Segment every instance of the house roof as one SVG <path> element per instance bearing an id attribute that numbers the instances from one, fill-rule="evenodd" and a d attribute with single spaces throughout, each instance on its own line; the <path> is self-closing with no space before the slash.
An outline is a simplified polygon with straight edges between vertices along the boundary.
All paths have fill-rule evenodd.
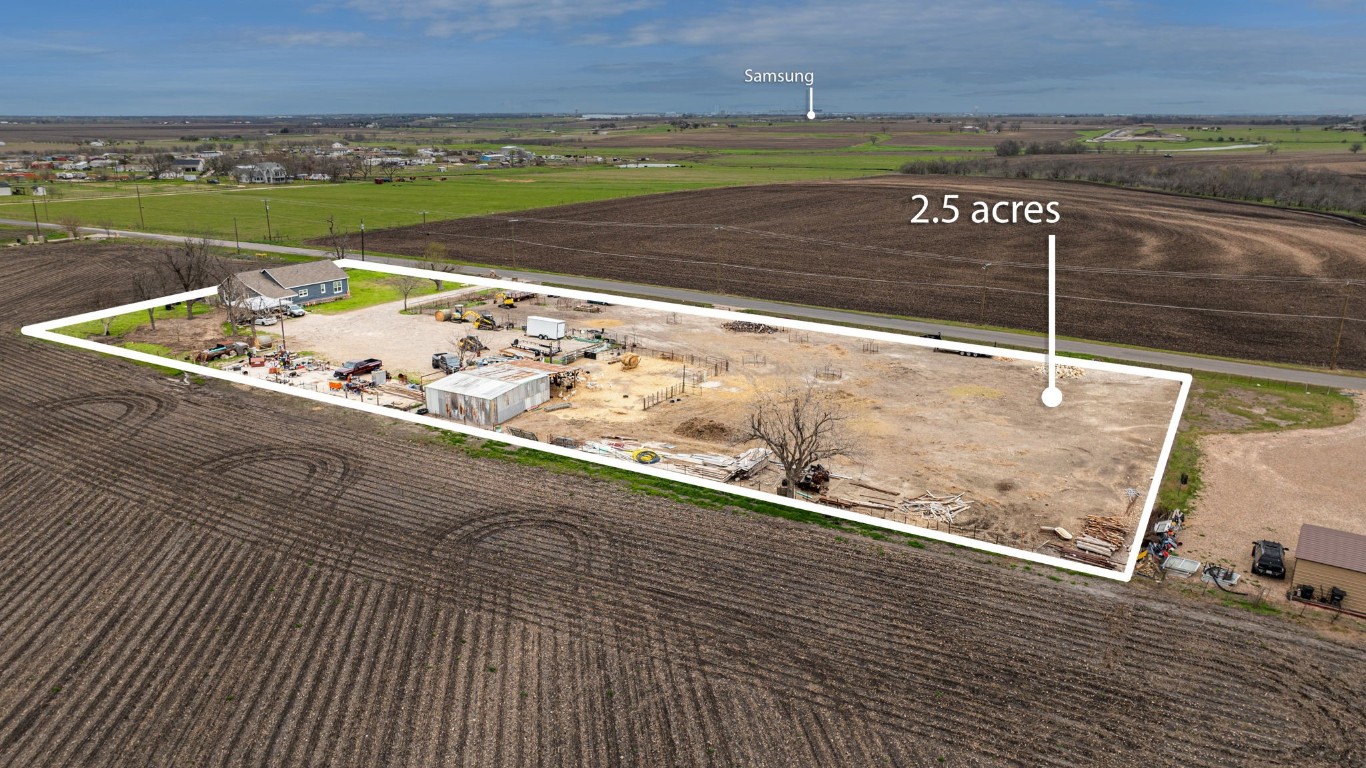
<path id="1" fill-rule="evenodd" d="M 294 289 L 308 285 L 347 279 L 347 273 L 331 261 L 319 260 L 278 267 L 244 272 L 236 275 L 243 284 L 258 294 L 275 298 L 287 298 L 294 295 Z"/>
<path id="2" fill-rule="evenodd" d="M 286 288 L 293 288 L 325 282 L 348 279 L 347 272 L 328 260 L 318 260 L 279 267 L 273 267 L 262 271 L 278 284 Z"/>
<path id="3" fill-rule="evenodd" d="M 1357 534 L 1305 523 L 1301 528 L 1296 555 L 1297 560 L 1305 560 L 1366 574 L 1366 535 Z"/>
<path id="4" fill-rule="evenodd" d="M 276 299 L 293 298 L 294 292 L 280 286 L 267 277 L 265 270 L 240 273 L 236 275 L 237 279 L 250 290 L 258 295 Z"/>

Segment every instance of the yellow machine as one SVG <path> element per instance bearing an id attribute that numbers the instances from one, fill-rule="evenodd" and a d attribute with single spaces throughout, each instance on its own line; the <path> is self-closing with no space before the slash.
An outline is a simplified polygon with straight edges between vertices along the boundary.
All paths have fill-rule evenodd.
<path id="1" fill-rule="evenodd" d="M 497 324 L 494 318 L 490 315 L 471 310 L 466 310 L 461 317 L 461 322 L 468 322 L 474 325 L 477 330 L 496 330 Z"/>
<path id="2" fill-rule="evenodd" d="M 640 355 L 633 353 L 629 353 L 621 356 L 621 366 L 623 370 L 631 370 L 637 368 L 640 362 Z"/>
<path id="3" fill-rule="evenodd" d="M 503 292 L 500 292 L 495 295 L 495 305 L 508 308 L 515 307 L 516 303 L 515 298 Z"/>

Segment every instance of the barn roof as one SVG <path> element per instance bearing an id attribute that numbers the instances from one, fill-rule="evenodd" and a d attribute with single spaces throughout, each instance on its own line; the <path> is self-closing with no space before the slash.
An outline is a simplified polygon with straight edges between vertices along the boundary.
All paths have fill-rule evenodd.
<path id="1" fill-rule="evenodd" d="M 548 378 L 546 373 L 503 364 L 495 364 L 482 367 L 463 370 L 426 385 L 426 388 L 479 399 L 495 399 L 529 381 Z"/>
<path id="2" fill-rule="evenodd" d="M 1366 574 L 1366 535 L 1357 534 L 1305 523 L 1301 528 L 1296 555 L 1297 560 L 1305 560 Z"/>

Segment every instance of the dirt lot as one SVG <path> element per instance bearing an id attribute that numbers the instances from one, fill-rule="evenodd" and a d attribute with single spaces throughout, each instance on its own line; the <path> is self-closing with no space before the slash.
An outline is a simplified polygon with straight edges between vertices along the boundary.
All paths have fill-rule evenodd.
<path id="1" fill-rule="evenodd" d="M 1037 402 L 1044 378 L 1038 365 L 1005 359 L 973 359 L 906 345 L 879 344 L 876 352 L 865 352 L 862 340 L 822 334 L 760 334 L 727 332 L 718 320 L 616 305 L 593 315 L 555 309 L 551 298 L 544 307 L 527 300 L 514 310 L 494 312 L 520 326 L 528 315 L 545 315 L 598 328 L 656 351 L 729 360 L 728 368 L 681 399 L 644 410 L 641 399 L 680 382 L 688 372 L 688 363 L 645 356 L 639 369 L 624 372 L 618 364 L 585 359 L 576 362 L 589 376 L 571 395 L 572 409 L 526 413 L 507 422 L 547 441 L 556 435 L 596 441 L 607 435 L 629 435 L 643 442 L 675 446 L 670 451 L 733 455 L 751 444 L 739 441 L 755 392 L 806 379 L 839 394 L 854 452 L 827 462 L 833 471 L 911 499 L 925 492 L 967 494 L 975 508 L 955 520 L 955 530 L 1032 551 L 1057 538 L 1039 531 L 1041 525 L 1060 525 L 1078 533 L 1087 513 L 1123 517 L 1136 526 L 1141 506 L 1126 510 L 1125 488 L 1148 489 L 1178 388 L 1175 382 L 1090 371 L 1063 382 L 1067 398 L 1064 408 L 1054 412 Z M 291 345 L 333 360 L 379 356 L 391 372 L 430 373 L 430 353 L 455 348 L 452 339 L 470 332 L 469 325 L 435 322 L 430 315 L 400 315 L 398 303 L 333 315 L 313 315 L 288 323 Z M 494 352 L 516 340 L 530 341 L 518 331 L 474 332 Z M 919 525 L 927 524 L 920 516 L 865 507 L 857 511 Z M 774 491 L 780 475 L 775 469 L 758 478 L 764 490 Z M 856 498 L 863 494 L 851 485 L 839 497 Z M 697 435 L 698 425 L 715 425 L 708 435 Z"/>
<path id="2" fill-rule="evenodd" d="M 628 492 L 622 486 L 466 456 L 391 421 L 224 385 L 178 386 L 149 368 L 19 337 L 17 325 L 86 310 L 102 287 L 125 285 L 129 268 L 104 247 L 48 246 L 6 253 L 0 264 L 0 364 L 31 383 L 0 398 L 0 764 L 136 766 L 898 765 L 1007 766 L 1251 765 L 1346 766 L 1366 761 L 1366 653 L 1285 621 L 1179 598 L 1171 592 L 1012 568 L 1002 559 L 931 544 L 923 550 L 759 516 L 704 510 Z"/>
<path id="3" fill-rule="evenodd" d="M 1189 556 L 1236 567 L 1253 586 L 1270 588 L 1271 595 L 1282 600 L 1290 582 L 1254 576 L 1249 572 L 1251 544 L 1256 539 L 1278 540 L 1295 554 L 1301 524 L 1310 523 L 1366 534 L 1366 497 L 1361 493 L 1366 480 L 1366 419 L 1359 414 L 1357 419 L 1342 427 L 1269 433 L 1214 435 L 1202 439 L 1204 486 L 1200 496 L 1199 510 L 1184 538 Z"/>
<path id="4" fill-rule="evenodd" d="M 1322 365 L 1331 358 L 1346 279 L 1366 280 L 1366 228 L 1330 218 L 1231 203 L 1200 200 L 1069 183 L 950 177 L 884 177 L 871 180 L 708 190 L 557 207 L 517 215 L 516 230 L 504 218 L 482 217 L 374 233 L 371 247 L 378 251 L 418 255 L 432 239 L 444 242 L 453 258 L 644 282 L 816 305 L 1041 330 L 1046 324 L 1046 233 L 1059 236 L 1059 334 L 1198 353 Z M 1063 221 L 1055 226 L 967 224 L 912 226 L 909 195 L 959 193 L 963 208 L 978 200 L 1060 200 Z M 1339 364 L 1366 370 L 1366 295 L 1358 285 L 1356 300 L 1348 303 Z M 1318 320 L 1274 315 L 1312 315 Z"/>

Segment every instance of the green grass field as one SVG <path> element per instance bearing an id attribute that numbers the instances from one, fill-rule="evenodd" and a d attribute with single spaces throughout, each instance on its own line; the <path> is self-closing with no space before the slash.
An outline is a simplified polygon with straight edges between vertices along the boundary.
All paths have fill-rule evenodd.
<path id="1" fill-rule="evenodd" d="M 447 182 L 429 178 L 415 182 L 378 185 L 364 181 L 335 184 L 298 184 L 240 189 L 174 182 L 140 183 L 141 201 L 130 184 L 105 184 L 100 189 L 105 196 L 60 196 L 38 206 L 38 220 L 51 223 L 73 215 L 88 227 L 108 223 L 117 228 L 234 238 L 234 220 L 242 241 L 264 241 L 267 233 L 266 199 L 271 230 L 279 242 L 296 244 L 328 233 L 328 216 L 334 217 L 337 229 L 356 233 L 363 221 L 369 230 L 422 223 L 424 210 L 429 221 L 623 197 L 735 185 L 866 175 L 896 166 L 891 162 L 872 168 L 857 163 L 816 168 L 741 166 L 623 169 L 613 167 L 508 169 L 447 175 Z M 0 202 L 0 218 L 28 220 L 33 210 L 26 197 L 14 202 Z"/>

